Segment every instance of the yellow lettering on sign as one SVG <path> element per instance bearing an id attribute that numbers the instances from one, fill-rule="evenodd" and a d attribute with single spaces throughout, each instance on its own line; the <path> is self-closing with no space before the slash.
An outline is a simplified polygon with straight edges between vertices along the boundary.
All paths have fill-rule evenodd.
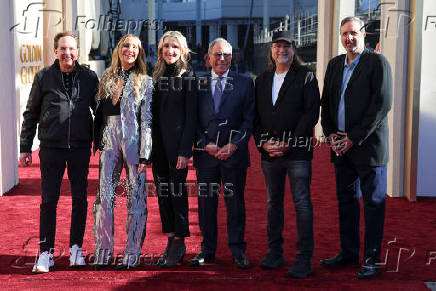
<path id="1" fill-rule="evenodd" d="M 20 61 L 23 63 L 27 63 L 38 62 L 42 60 L 42 49 L 41 45 L 30 45 L 24 44 L 19 47 Z"/>
<path id="2" fill-rule="evenodd" d="M 21 83 L 24 84 L 32 83 L 34 78 L 34 76 L 41 68 L 41 66 L 22 66 L 20 71 L 20 75 Z"/>

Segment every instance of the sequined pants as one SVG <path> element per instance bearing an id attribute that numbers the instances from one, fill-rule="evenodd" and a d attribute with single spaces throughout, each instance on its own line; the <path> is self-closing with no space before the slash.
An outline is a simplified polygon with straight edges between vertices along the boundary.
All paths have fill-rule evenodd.
<path id="1" fill-rule="evenodd" d="M 126 192 L 121 195 L 127 195 L 127 219 L 126 223 L 127 241 L 123 256 L 123 262 L 128 261 L 130 266 L 139 263 L 140 255 L 146 232 L 147 209 L 146 204 L 145 180 L 146 178 L 145 173 L 137 175 L 137 164 L 131 164 L 126 161 L 126 146 L 122 138 L 120 116 L 109 116 L 103 131 L 103 148 L 100 152 L 99 177 L 99 183 L 97 196 L 93 208 L 94 217 L 95 259 L 95 264 L 109 264 L 108 260 L 113 256 L 114 248 L 114 210 L 116 199 L 116 189 L 118 185 Z M 119 180 L 120 174 L 124 164 L 126 172 L 126 180 L 125 185 L 120 185 Z"/>

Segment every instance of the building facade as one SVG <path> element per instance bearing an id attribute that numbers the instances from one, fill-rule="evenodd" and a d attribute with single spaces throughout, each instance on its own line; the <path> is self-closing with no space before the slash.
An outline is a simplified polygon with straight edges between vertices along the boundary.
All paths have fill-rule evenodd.
<path id="1" fill-rule="evenodd" d="M 55 58 L 53 50 L 53 37 L 58 31 L 69 30 L 78 33 L 80 38 L 80 62 L 88 65 L 99 73 L 106 67 L 101 58 L 108 57 L 117 38 L 128 31 L 137 34 L 151 50 L 156 47 L 156 42 L 166 29 L 180 29 L 185 33 L 192 47 L 203 49 L 209 41 L 220 36 L 227 38 L 235 48 L 235 60 L 245 57 L 253 49 L 256 34 L 276 27 L 288 14 L 290 23 L 297 21 L 295 16 L 315 7 L 317 28 L 316 39 L 316 71 L 321 91 L 328 60 L 343 52 L 339 35 L 340 20 L 346 16 L 357 15 L 368 21 L 377 22 L 376 30 L 382 53 L 387 57 L 392 67 L 394 84 L 393 89 L 393 106 L 389 115 L 390 131 L 390 152 L 388 194 L 395 197 L 406 197 L 412 202 L 423 196 L 436 196 L 436 183 L 433 166 L 436 162 L 436 156 L 432 151 L 436 146 L 436 135 L 433 130 L 436 126 L 436 85 L 432 72 L 436 64 L 433 52 L 436 42 L 436 2 L 432 0 L 397 0 L 386 2 L 372 0 L 278 1 L 259 0 L 157 1 L 132 0 L 126 1 L 44 0 L 42 9 L 37 2 L 26 0 L 6 0 L 1 12 L 2 34 L 3 44 L 0 48 L 0 64 L 2 68 L 1 86 L 4 96 L 0 110 L 0 186 L 1 194 L 8 192 L 18 181 L 18 143 L 23 105 L 26 101 L 34 73 L 40 68 L 51 64 Z M 119 28 L 114 23 L 116 19 L 125 20 Z M 150 21 L 146 24 L 133 24 L 134 20 Z M 151 24 L 154 20 L 163 24 L 157 28 Z M 294 26 L 294 35 L 299 35 Z M 317 134 L 321 131 L 318 125 Z"/>

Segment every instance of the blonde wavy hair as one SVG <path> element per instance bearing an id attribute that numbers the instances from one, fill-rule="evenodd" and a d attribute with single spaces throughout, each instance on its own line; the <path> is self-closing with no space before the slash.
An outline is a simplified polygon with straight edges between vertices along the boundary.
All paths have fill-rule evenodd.
<path id="1" fill-rule="evenodd" d="M 139 52 L 137 58 L 134 65 L 131 70 L 134 77 L 134 84 L 133 84 L 135 99 L 139 99 L 141 85 L 143 81 L 147 76 L 146 67 L 146 55 L 144 50 L 142 47 L 140 39 L 136 35 L 130 34 L 126 34 L 121 38 L 113 52 L 112 57 L 111 64 L 109 68 L 105 70 L 100 80 L 99 85 L 98 92 L 95 98 L 99 100 L 103 98 L 110 98 L 114 101 L 118 101 L 118 97 L 115 93 L 117 89 L 117 85 L 120 78 L 118 75 L 118 70 L 122 63 L 120 57 L 122 50 L 124 44 L 128 38 L 132 38 L 138 40 Z"/>
<path id="2" fill-rule="evenodd" d="M 164 41 L 166 37 L 175 37 L 180 45 L 181 50 L 181 54 L 177 64 L 181 71 L 185 71 L 188 67 L 188 63 L 190 59 L 190 53 L 192 52 L 189 48 L 185 36 L 183 36 L 181 32 L 177 31 L 166 31 L 163 35 L 159 41 L 158 46 L 158 59 L 155 65 L 155 69 L 153 75 L 153 81 L 155 81 L 165 73 L 166 64 L 163 58 L 163 47 Z"/>

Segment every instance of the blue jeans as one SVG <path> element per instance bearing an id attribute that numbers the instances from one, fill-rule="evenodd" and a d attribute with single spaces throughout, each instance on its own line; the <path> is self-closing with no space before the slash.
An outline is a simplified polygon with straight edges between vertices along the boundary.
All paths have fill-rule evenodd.
<path id="1" fill-rule="evenodd" d="M 283 255 L 283 250 L 282 246 L 283 240 L 282 233 L 284 225 L 284 191 L 286 175 L 288 175 L 291 190 L 296 213 L 296 217 L 298 237 L 296 246 L 299 253 L 296 257 L 303 260 L 311 260 L 314 247 L 313 222 L 313 210 L 310 193 L 311 176 L 312 166 L 311 161 L 301 160 L 290 160 L 281 158 L 277 158 L 272 161 L 262 160 L 261 165 L 264 176 L 268 194 L 267 211 L 267 221 L 268 245 L 270 254 L 277 255 Z"/>
<path id="2" fill-rule="evenodd" d="M 351 258 L 358 258 L 360 245 L 359 229 L 360 211 L 360 197 L 363 196 L 363 201 L 365 216 L 365 233 L 364 260 L 372 259 L 376 262 L 380 261 L 380 253 L 383 234 L 385 211 L 385 203 L 387 188 L 387 166 L 374 167 L 354 165 L 349 159 L 345 158 L 342 162 L 335 164 L 336 182 L 336 193 L 338 201 L 341 248 L 344 256 Z"/>

